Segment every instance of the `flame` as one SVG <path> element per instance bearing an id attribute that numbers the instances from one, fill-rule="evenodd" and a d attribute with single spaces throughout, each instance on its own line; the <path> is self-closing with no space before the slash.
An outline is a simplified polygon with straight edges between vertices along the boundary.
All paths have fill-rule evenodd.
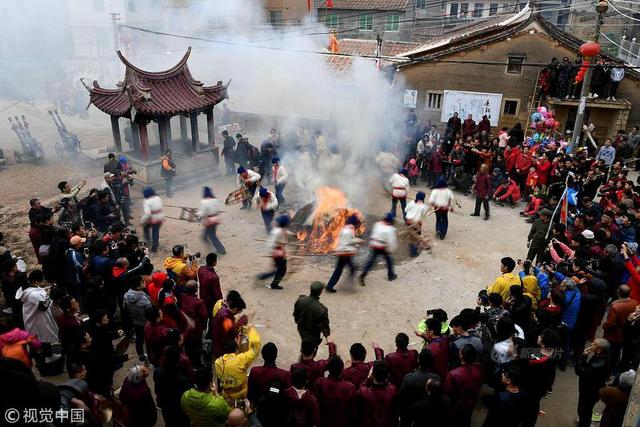
<path id="1" fill-rule="evenodd" d="M 311 232 L 306 230 L 298 231 L 297 236 L 299 241 L 306 242 L 308 251 L 321 254 L 332 252 L 337 247 L 339 235 L 346 222 L 349 217 L 355 214 L 360 218 L 361 224 L 356 231 L 356 235 L 361 235 L 364 231 L 364 226 L 362 223 L 363 216 L 358 210 L 347 207 L 348 202 L 345 194 L 337 188 L 329 187 L 320 187 L 316 189 L 316 204 L 315 209 L 311 216 L 312 222 Z"/>

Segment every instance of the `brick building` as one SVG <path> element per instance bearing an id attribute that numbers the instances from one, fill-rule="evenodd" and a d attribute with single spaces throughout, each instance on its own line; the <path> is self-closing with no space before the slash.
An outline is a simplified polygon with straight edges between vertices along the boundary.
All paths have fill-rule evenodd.
<path id="1" fill-rule="evenodd" d="M 406 88 L 418 91 L 416 114 L 426 120 L 443 125 L 441 121 L 443 94 L 445 90 L 464 91 L 497 94 L 502 96 L 497 126 L 512 126 L 519 121 L 526 126 L 532 109 L 536 104 L 535 92 L 539 71 L 554 57 L 561 58 L 566 56 L 573 60 L 582 44 L 581 40 L 551 24 L 537 13 L 527 7 L 519 13 L 506 19 L 501 17 L 457 28 L 444 36 L 433 39 L 417 48 L 401 54 L 410 60 L 396 66 L 396 78 L 403 80 Z M 601 139 L 613 135 L 619 129 L 624 129 L 640 123 L 640 74 L 634 70 L 626 69 L 626 76 L 618 88 L 617 101 L 607 101 L 603 99 L 588 100 L 585 122 L 596 125 L 595 136 Z M 546 104 L 554 109 L 562 131 L 573 128 L 579 101 L 570 99 L 549 99 Z"/>

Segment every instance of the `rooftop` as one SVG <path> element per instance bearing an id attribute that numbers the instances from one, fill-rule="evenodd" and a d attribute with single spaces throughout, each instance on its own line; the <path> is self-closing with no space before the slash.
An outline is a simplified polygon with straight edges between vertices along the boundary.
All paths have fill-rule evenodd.
<path id="1" fill-rule="evenodd" d="M 82 81 L 89 92 L 90 102 L 102 111 L 110 115 L 131 117 L 134 109 L 133 117 L 137 114 L 148 116 L 170 116 L 189 113 L 209 108 L 220 102 L 227 97 L 227 87 L 220 82 L 213 86 L 206 86 L 201 82 L 194 79 L 189 70 L 187 63 L 191 51 L 189 47 L 182 59 L 173 67 L 165 71 L 153 72 L 140 69 L 132 64 L 118 51 L 118 56 L 125 66 L 125 75 L 123 81 L 118 83 L 115 89 L 101 88 L 96 80 L 91 86 Z"/>

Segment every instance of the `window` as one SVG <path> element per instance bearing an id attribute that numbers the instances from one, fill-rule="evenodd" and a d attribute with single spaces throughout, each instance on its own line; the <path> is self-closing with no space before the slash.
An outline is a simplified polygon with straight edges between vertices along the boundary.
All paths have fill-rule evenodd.
<path id="1" fill-rule="evenodd" d="M 521 54 L 508 54 L 508 62 L 506 70 L 506 73 L 511 74 L 521 74 L 522 70 L 522 66 L 527 55 Z"/>
<path id="2" fill-rule="evenodd" d="M 506 99 L 504 100 L 503 109 L 503 115 L 508 116 L 517 116 L 518 110 L 519 101 L 517 100 L 510 99 Z"/>
<path id="3" fill-rule="evenodd" d="M 469 5 L 469 3 L 461 3 L 460 8 L 460 16 L 463 17 L 467 17 L 468 13 Z"/>
<path id="4" fill-rule="evenodd" d="M 327 13 L 325 16 L 325 24 L 327 28 L 338 28 L 338 17 L 337 13 L 333 12 L 331 13 Z"/>
<path id="5" fill-rule="evenodd" d="M 482 17 L 484 5 L 481 3 L 475 3 L 474 6 L 473 14 L 472 16 L 477 18 Z"/>
<path id="6" fill-rule="evenodd" d="M 373 27 L 373 16 L 368 14 L 363 14 L 361 15 L 360 16 L 360 21 L 359 30 L 362 31 L 371 31 Z"/>
<path id="7" fill-rule="evenodd" d="M 491 3 L 489 7 L 489 16 L 492 16 L 497 14 L 498 8 L 498 4 L 496 3 Z"/>
<path id="8" fill-rule="evenodd" d="M 94 0 L 92 1 L 93 11 L 96 12 L 103 12 L 105 11 L 105 7 L 104 0 Z"/>
<path id="9" fill-rule="evenodd" d="M 271 25 L 278 25 L 282 23 L 283 21 L 283 12 L 281 11 L 275 10 L 272 10 L 268 11 L 268 20 Z"/>
<path id="10" fill-rule="evenodd" d="M 385 31 L 398 31 L 399 29 L 399 15 L 397 14 L 394 14 L 386 16 Z"/>
<path id="11" fill-rule="evenodd" d="M 426 0 L 416 0 L 416 9 L 425 9 L 426 7 Z"/>
<path id="12" fill-rule="evenodd" d="M 439 92 L 426 91 L 425 108 L 427 110 L 441 110 L 442 100 L 443 94 Z"/>
<path id="13" fill-rule="evenodd" d="M 458 13 L 458 3 L 451 3 L 449 16 L 452 17 L 457 17 Z"/>

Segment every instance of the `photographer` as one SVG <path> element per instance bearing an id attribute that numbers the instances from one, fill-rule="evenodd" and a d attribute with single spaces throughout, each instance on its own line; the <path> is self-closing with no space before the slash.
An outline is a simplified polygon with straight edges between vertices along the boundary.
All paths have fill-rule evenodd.
<path id="1" fill-rule="evenodd" d="M 97 202 L 93 203 L 93 217 L 95 220 L 95 226 L 99 232 L 106 232 L 110 226 L 116 221 L 116 216 L 113 210 L 114 207 L 110 203 L 110 190 L 100 190 L 97 194 Z"/>
<path id="2" fill-rule="evenodd" d="M 163 265 L 166 270 L 169 277 L 176 281 L 178 285 L 185 285 L 187 281 L 196 279 L 198 267 L 197 259 L 200 258 L 200 252 L 193 255 L 185 255 L 183 245 L 175 245 L 172 250 L 173 256 L 165 259 Z"/>

